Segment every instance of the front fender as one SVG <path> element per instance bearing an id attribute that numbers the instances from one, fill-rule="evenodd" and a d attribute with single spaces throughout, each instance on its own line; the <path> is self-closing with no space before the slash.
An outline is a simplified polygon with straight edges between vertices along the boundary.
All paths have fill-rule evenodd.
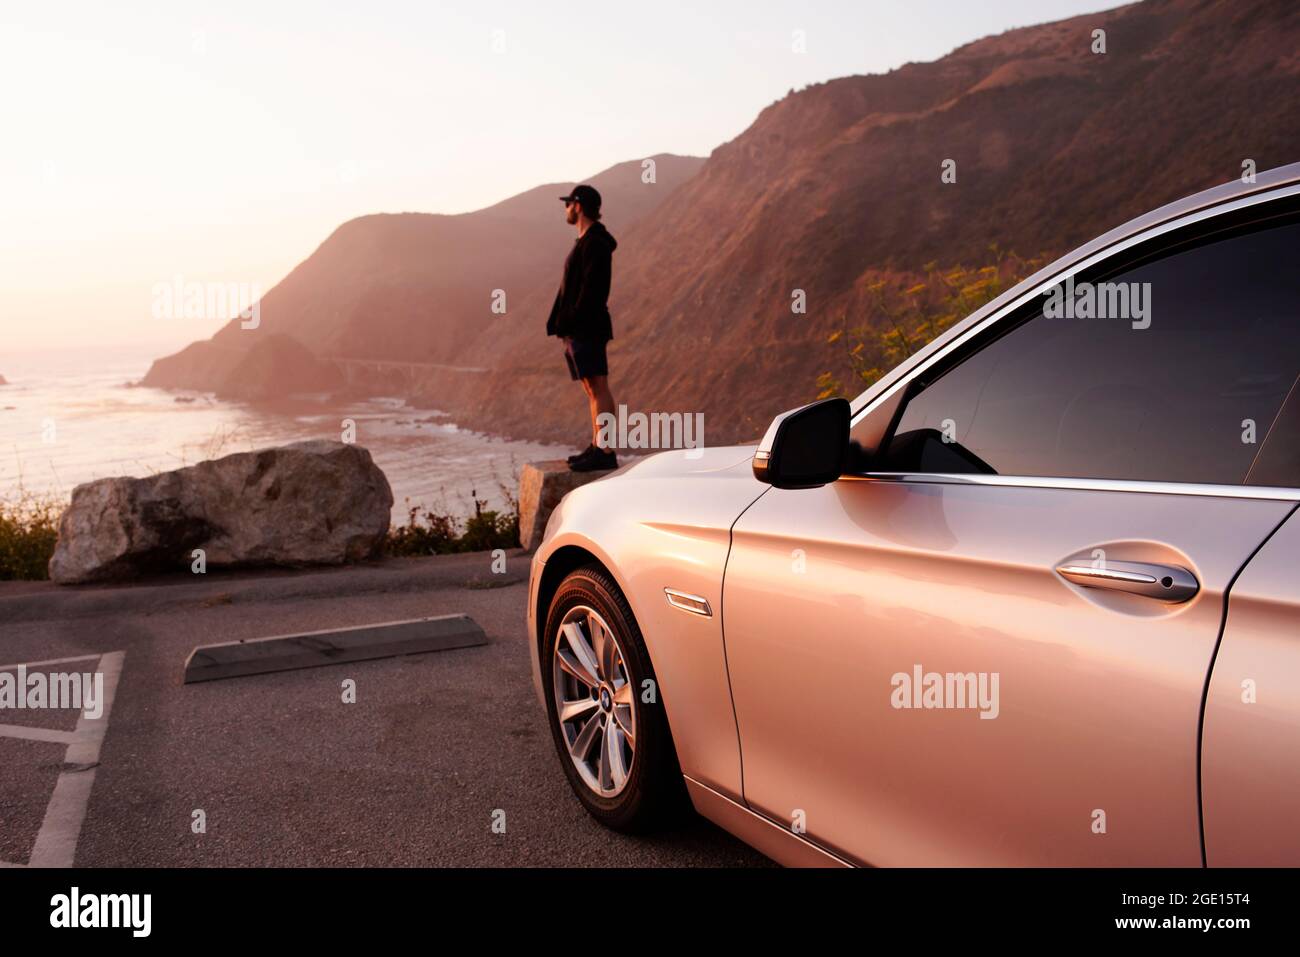
<path id="1" fill-rule="evenodd" d="M 751 469 L 752 447 L 707 450 L 692 460 L 686 452 L 667 452 L 569 493 L 555 510 L 534 560 L 530 581 L 529 629 L 535 689 L 542 698 L 545 685 L 540 657 L 540 640 L 550 596 L 541 590 L 546 564 L 554 556 L 568 564 L 583 551 L 607 570 L 623 592 L 640 627 L 659 682 L 653 693 L 665 708 L 683 773 L 737 800 L 741 794 L 739 742 L 727 675 L 721 618 L 722 581 L 730 545 L 730 526 L 767 487 L 753 479 Z M 684 611 L 667 603 L 666 587 L 704 598 L 712 612 L 706 616 Z"/>

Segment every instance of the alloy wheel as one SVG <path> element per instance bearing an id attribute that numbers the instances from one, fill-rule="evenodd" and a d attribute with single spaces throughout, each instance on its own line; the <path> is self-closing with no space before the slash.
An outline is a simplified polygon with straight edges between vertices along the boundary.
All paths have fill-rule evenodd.
<path id="1" fill-rule="evenodd" d="M 594 793 L 607 799 L 619 795 L 626 786 L 635 760 L 636 716 L 631 683 L 619 639 L 601 615 L 588 605 L 578 605 L 567 612 L 561 621 L 554 644 L 552 668 L 554 701 L 561 734 L 571 759 L 581 778 Z"/>

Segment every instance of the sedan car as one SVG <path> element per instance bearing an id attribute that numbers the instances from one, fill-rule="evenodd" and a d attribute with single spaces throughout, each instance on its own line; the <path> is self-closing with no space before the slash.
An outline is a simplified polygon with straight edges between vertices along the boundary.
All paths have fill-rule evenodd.
<path id="1" fill-rule="evenodd" d="M 855 399 L 822 400 L 778 417 L 759 445 L 659 453 L 570 493 L 553 513 L 532 563 L 528 619 L 534 678 L 564 771 L 589 814 L 613 829 L 641 831 L 684 803 L 781 863 L 907 866 L 1095 865 L 1208 866 L 1300 864 L 1300 519 L 1293 516 L 1300 498 L 1300 163 L 1207 191 L 1148 213 L 1065 256 L 959 323 Z"/>

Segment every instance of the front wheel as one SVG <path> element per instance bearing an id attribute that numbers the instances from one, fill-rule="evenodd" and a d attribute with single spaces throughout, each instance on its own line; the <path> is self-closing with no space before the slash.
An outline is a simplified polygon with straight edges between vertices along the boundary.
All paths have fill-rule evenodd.
<path id="1" fill-rule="evenodd" d="M 590 814 L 607 827 L 624 832 L 644 831 L 684 804 L 684 786 L 654 673 L 640 632 L 627 601 L 613 580 L 599 567 L 583 567 L 566 576 L 550 604 L 542 651 L 543 673 L 548 682 L 547 711 L 557 751 L 574 792 Z"/>

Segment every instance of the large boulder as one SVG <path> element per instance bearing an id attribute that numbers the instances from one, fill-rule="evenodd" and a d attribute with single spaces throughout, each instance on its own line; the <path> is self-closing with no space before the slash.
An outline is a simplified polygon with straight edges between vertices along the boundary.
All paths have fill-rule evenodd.
<path id="1" fill-rule="evenodd" d="M 190 569 L 195 548 L 203 550 L 207 566 L 338 564 L 368 558 L 380 550 L 389 526 L 393 496 L 388 481 L 364 448 L 335 441 L 314 440 L 252 452 L 239 453 L 146 478 L 107 478 L 77 486 L 61 520 L 57 545 L 49 564 L 50 579 L 65 584 L 122 579 L 152 571 Z"/>

